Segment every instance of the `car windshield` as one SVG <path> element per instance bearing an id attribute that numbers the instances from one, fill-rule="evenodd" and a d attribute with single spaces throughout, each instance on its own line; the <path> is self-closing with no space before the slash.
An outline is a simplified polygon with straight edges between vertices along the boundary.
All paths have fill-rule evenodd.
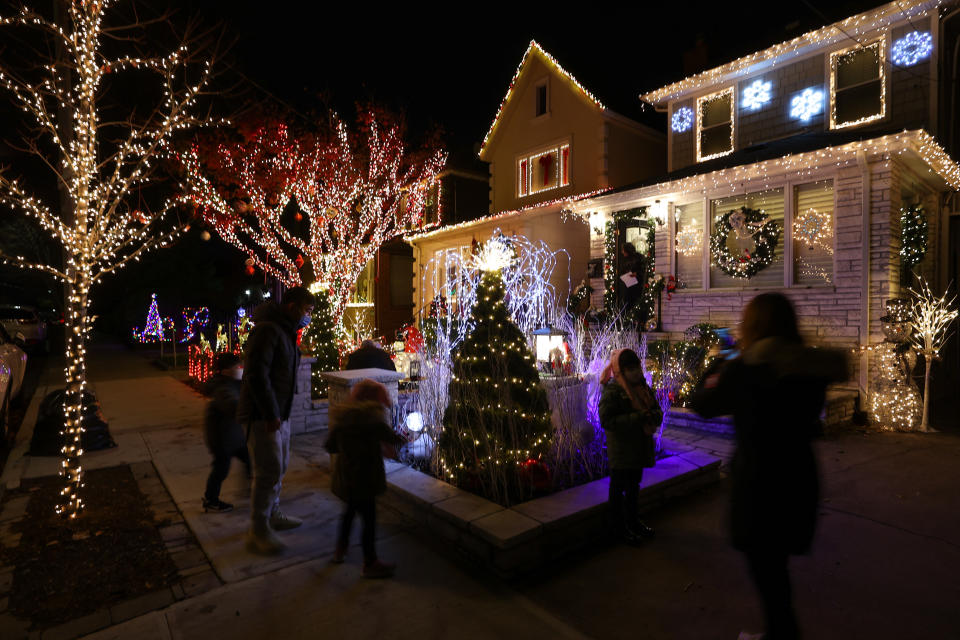
<path id="1" fill-rule="evenodd" d="M 7 308 L 0 308 L 0 320 L 31 320 L 35 319 L 35 313 L 27 309 Z"/>

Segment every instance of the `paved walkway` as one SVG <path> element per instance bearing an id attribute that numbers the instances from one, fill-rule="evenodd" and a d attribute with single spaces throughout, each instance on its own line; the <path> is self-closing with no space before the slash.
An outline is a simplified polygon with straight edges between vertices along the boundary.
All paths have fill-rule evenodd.
<path id="1" fill-rule="evenodd" d="M 307 521 L 303 528 L 282 535 L 291 544 L 288 554 L 278 560 L 252 557 L 241 549 L 248 502 L 240 468 L 228 479 L 223 496 L 238 506 L 231 514 L 203 514 L 198 504 L 209 461 L 200 437 L 199 420 L 203 399 L 131 351 L 91 349 L 91 376 L 120 448 L 85 456 L 87 468 L 150 459 L 221 578 L 221 587 L 91 635 L 92 639 L 320 638 L 470 638 L 561 637 L 733 640 L 741 629 L 759 630 L 761 619 L 741 557 L 728 546 L 723 524 L 727 501 L 727 482 L 676 503 L 650 516 L 659 538 L 641 548 L 597 547 L 508 586 L 477 572 L 421 530 L 382 508 L 379 547 L 383 556 L 399 562 L 398 577 L 388 581 L 359 580 L 359 548 L 352 548 L 346 565 L 329 565 L 334 523 L 341 507 L 330 493 L 326 459 L 317 434 L 295 437 L 293 461 L 284 491 L 284 507 Z M 813 554 L 793 561 L 796 601 L 808 638 L 960 638 L 960 491 L 960 436 L 945 435 L 851 434 L 825 439 L 818 446 L 825 482 L 820 527 Z M 732 452 L 730 440 L 711 436 L 699 443 L 722 455 Z M 24 473 L 41 474 L 47 463 L 30 459 Z"/>

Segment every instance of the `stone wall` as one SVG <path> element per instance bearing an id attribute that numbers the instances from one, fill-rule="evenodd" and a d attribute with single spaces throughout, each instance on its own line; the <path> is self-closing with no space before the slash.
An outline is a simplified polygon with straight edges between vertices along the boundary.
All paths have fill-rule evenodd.
<path id="1" fill-rule="evenodd" d="M 325 429 L 327 425 L 327 404 L 323 402 L 314 402 L 312 398 L 311 373 L 311 366 L 315 359 L 308 357 L 303 357 L 297 374 L 296 391 L 294 397 L 290 419 L 291 433 L 296 434 L 303 433 Z"/>

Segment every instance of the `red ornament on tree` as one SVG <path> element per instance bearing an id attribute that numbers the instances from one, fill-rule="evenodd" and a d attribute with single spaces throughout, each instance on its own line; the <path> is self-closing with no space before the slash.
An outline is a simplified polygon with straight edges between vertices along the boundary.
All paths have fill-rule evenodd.
<path id="1" fill-rule="evenodd" d="M 247 274 L 252 276 L 255 272 L 255 267 L 251 265 L 247 265 L 245 268 Z"/>

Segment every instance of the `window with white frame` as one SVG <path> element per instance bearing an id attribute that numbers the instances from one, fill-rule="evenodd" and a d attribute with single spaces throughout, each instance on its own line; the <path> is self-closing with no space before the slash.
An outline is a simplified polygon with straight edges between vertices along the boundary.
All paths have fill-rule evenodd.
<path id="1" fill-rule="evenodd" d="M 734 90 L 732 86 L 722 91 L 698 98 L 696 123 L 697 127 L 696 146 L 697 162 L 704 161 L 731 153 L 734 147 Z"/>
<path id="2" fill-rule="evenodd" d="M 703 201 L 699 200 L 694 203 L 675 205 L 675 261 L 676 267 L 675 274 L 678 288 L 698 289 L 703 287 L 704 222 L 703 217 Z"/>
<path id="3" fill-rule="evenodd" d="M 784 190 L 783 187 L 711 200 L 711 234 L 715 231 L 724 214 L 742 207 L 758 210 L 764 214 L 772 221 L 778 221 L 782 226 L 784 218 Z M 710 288 L 765 287 L 784 286 L 784 263 L 783 258 L 784 234 L 780 233 L 775 251 L 773 262 L 759 271 L 748 280 L 737 278 L 728 275 L 711 261 L 710 276 Z M 726 236 L 725 241 L 730 252 L 735 255 L 751 255 L 756 247 L 756 230 L 747 226 L 740 232 L 731 232 Z"/>
<path id="4" fill-rule="evenodd" d="M 519 157 L 517 163 L 517 197 L 522 197 L 570 185 L 570 143 L 565 143 L 541 151 Z"/>
<path id="5" fill-rule="evenodd" d="M 832 129 L 855 126 L 883 118 L 886 114 L 885 59 L 883 39 L 865 45 L 835 52 L 830 55 L 830 97 L 831 101 L 830 124 Z"/>
<path id="6" fill-rule="evenodd" d="M 801 285 L 831 284 L 833 277 L 834 236 L 834 191 L 832 179 L 794 186 L 794 206 L 792 226 L 793 260 L 793 283 Z"/>

